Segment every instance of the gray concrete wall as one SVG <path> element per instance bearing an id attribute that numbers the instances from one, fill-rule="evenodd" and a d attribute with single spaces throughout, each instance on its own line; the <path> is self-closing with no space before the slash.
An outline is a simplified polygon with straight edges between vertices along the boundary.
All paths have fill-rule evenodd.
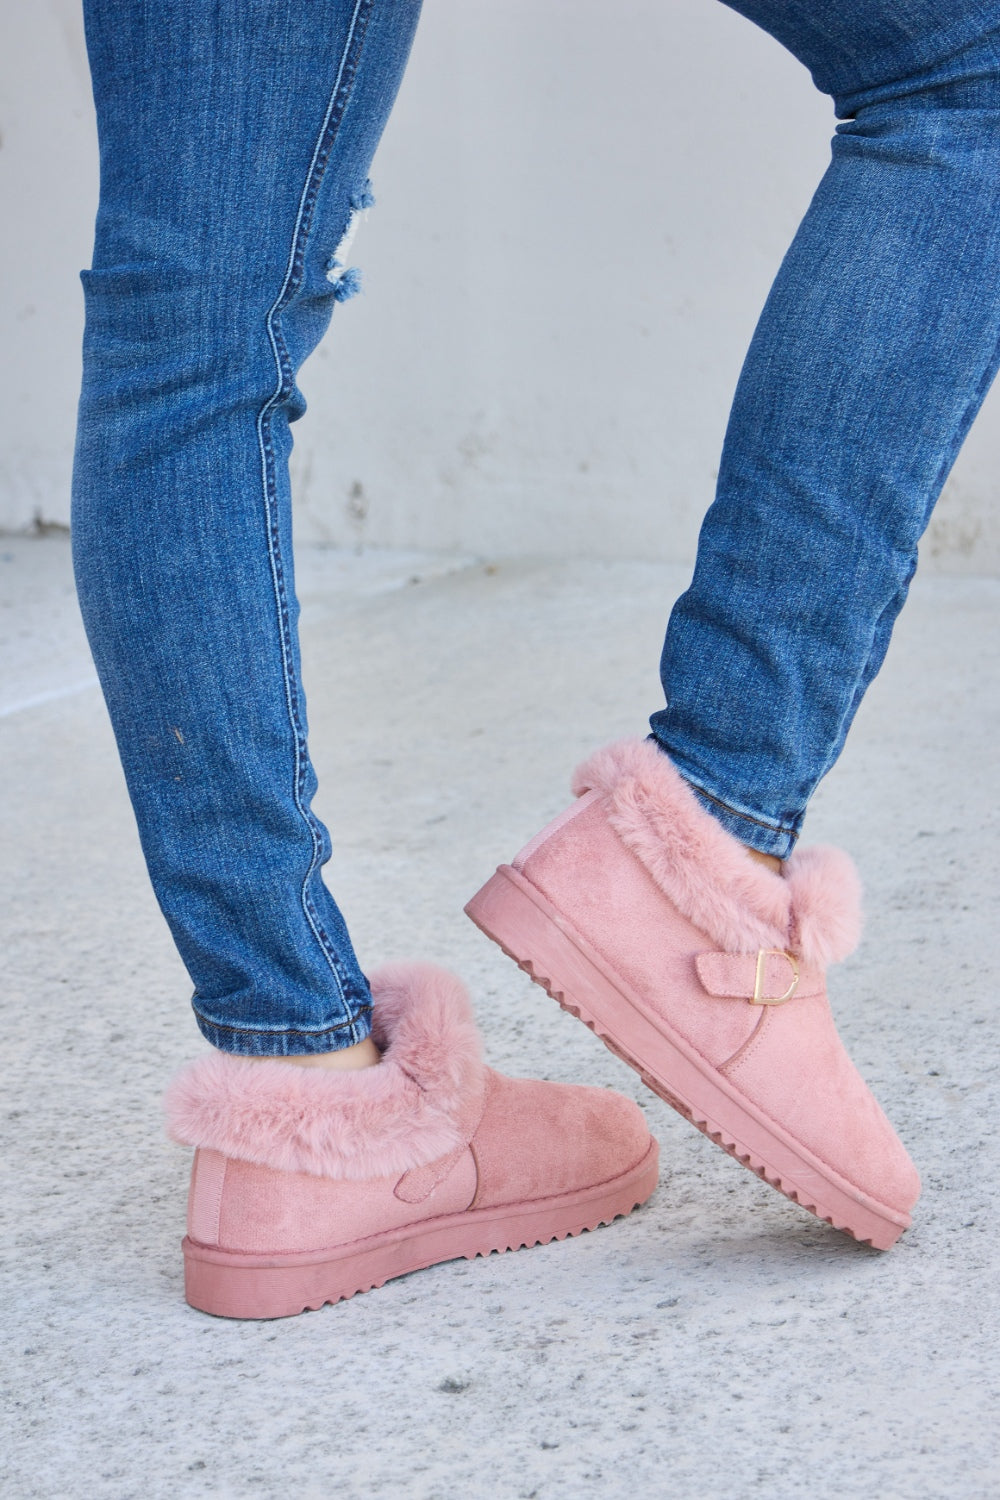
<path id="1" fill-rule="evenodd" d="M 299 535 L 315 541 L 501 554 L 531 553 L 688 559 L 711 491 L 732 387 L 766 288 L 828 157 L 833 115 L 802 69 L 769 39 L 713 0 L 624 0 L 612 10 L 594 0 L 428 0 L 410 71 L 373 174 L 379 202 L 354 245 L 368 293 L 338 310 L 331 335 L 303 373 L 311 411 L 298 430 L 295 463 Z M 20 530 L 40 518 L 65 523 L 82 310 L 77 271 L 87 262 L 96 189 L 96 152 L 77 0 L 42 0 L 0 13 L 0 193 L 6 228 L 0 252 L 4 360 L 0 383 L 0 526 Z M 948 570 L 995 572 L 1000 564 L 1000 531 L 994 519 L 1000 469 L 1000 395 L 994 391 L 955 470 L 925 546 L 925 561 Z"/>

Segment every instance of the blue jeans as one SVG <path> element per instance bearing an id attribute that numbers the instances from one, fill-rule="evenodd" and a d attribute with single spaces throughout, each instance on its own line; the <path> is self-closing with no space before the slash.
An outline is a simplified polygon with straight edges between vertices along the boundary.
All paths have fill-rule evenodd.
<path id="1" fill-rule="evenodd" d="M 408 56 L 420 0 L 159 0 L 88 0 L 85 14 L 101 146 L 101 193 L 92 270 L 85 272 L 86 322 L 72 517 L 74 560 L 82 612 L 112 721 L 154 889 L 195 987 L 194 1007 L 203 1035 L 222 1050 L 257 1056 L 321 1052 L 361 1041 L 370 1031 L 371 992 L 320 869 L 331 853 L 328 832 L 310 810 L 314 789 L 298 650 L 288 469 L 291 424 L 305 409 L 294 377 L 354 281 L 336 262 L 355 213 L 370 201 L 367 172 Z"/>
<path id="2" fill-rule="evenodd" d="M 339 262 L 353 215 L 370 200 L 367 170 L 406 62 L 420 0 L 161 0 L 85 0 L 101 145 L 101 193 L 93 266 L 84 276 L 87 317 L 74 492 L 73 543 L 81 607 L 112 720 L 153 885 L 194 985 L 199 1028 L 219 1049 L 254 1056 L 322 1052 L 363 1040 L 370 1028 L 370 992 L 337 907 L 321 880 L 330 838 L 315 816 L 296 628 L 287 465 L 291 423 L 305 410 L 295 376 L 354 282 Z M 705 520 L 693 585 L 672 614 L 663 658 L 668 709 L 652 718 L 655 736 L 725 824 L 754 847 L 784 855 L 797 833 L 809 793 L 836 756 L 863 690 L 880 664 L 930 509 L 996 367 L 1000 322 L 1000 128 L 996 7 L 956 0 L 751 1 L 738 7 L 802 56 L 842 113 L 832 164 L 779 275 L 739 383 L 715 502 Z"/>
<path id="3" fill-rule="evenodd" d="M 839 754 L 863 694 L 880 667 L 915 569 L 919 537 L 1000 361 L 1000 6 L 989 0 L 727 0 L 806 61 L 818 86 L 833 95 L 839 118 L 831 163 L 778 273 L 746 358 L 728 425 L 716 496 L 701 529 L 693 582 L 671 614 L 660 669 L 668 707 L 651 717 L 652 734 L 725 827 L 759 851 L 785 857 L 798 836 L 810 795 Z"/>

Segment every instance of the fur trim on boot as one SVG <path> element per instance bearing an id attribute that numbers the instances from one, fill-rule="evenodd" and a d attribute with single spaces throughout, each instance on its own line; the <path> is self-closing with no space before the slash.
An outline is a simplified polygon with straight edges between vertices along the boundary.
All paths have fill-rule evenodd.
<path id="1" fill-rule="evenodd" d="M 466 1143 L 474 1128 L 484 1089 L 484 1066 L 468 993 L 457 978 L 432 964 L 388 965 L 370 977 L 375 1004 L 373 1035 L 383 1054 L 380 1065 L 355 1071 L 330 1071 L 300 1067 L 279 1060 L 248 1060 L 216 1051 L 190 1064 L 175 1077 L 165 1096 L 169 1135 L 180 1144 L 219 1151 L 226 1156 L 287 1171 L 358 1180 L 401 1172 L 429 1163 Z"/>
<path id="2" fill-rule="evenodd" d="M 665 754 L 650 741 L 630 739 L 616 743 L 596 753 L 575 772 L 572 789 L 578 797 L 594 789 L 608 798 L 608 821 L 674 906 L 725 950 L 746 953 L 762 948 L 791 947 L 805 962 L 822 966 L 846 958 L 858 944 L 861 930 L 861 890 L 854 864 L 842 850 L 818 845 L 792 854 L 780 876 L 748 857 L 744 848 L 706 811 Z"/>

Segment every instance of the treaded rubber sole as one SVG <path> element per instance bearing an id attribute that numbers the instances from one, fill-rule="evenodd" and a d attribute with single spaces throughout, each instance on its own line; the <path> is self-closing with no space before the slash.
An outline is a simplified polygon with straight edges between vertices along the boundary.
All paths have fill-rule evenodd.
<path id="1" fill-rule="evenodd" d="M 648 1087 L 719 1146 L 791 1200 L 836 1229 L 880 1250 L 889 1249 L 911 1222 L 909 1215 L 889 1209 L 861 1192 L 769 1120 L 661 1019 L 652 1015 L 537 888 L 512 866 L 502 866 L 464 908 L 469 918 L 564 1009 L 584 1022 L 611 1050 L 639 1074 Z"/>
<path id="2" fill-rule="evenodd" d="M 608 1182 L 554 1197 L 498 1207 L 475 1209 L 420 1222 L 333 1249 L 300 1254 L 251 1255 L 206 1247 L 184 1237 L 185 1298 L 192 1307 L 217 1316 L 241 1319 L 271 1319 L 290 1316 L 382 1286 L 387 1280 L 452 1259 L 469 1258 L 556 1241 L 610 1223 L 647 1201 L 658 1181 L 658 1144 L 653 1138 L 641 1162 Z"/>

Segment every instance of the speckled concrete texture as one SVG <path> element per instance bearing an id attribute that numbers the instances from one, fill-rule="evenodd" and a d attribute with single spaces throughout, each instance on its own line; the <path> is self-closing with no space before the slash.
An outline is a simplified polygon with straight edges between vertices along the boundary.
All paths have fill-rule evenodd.
<path id="1" fill-rule="evenodd" d="M 885 1257 L 853 1244 L 789 1204 L 691 1130 L 471 927 L 460 907 L 485 876 L 566 803 L 569 774 L 580 756 L 615 735 L 640 731 L 659 700 L 656 665 L 666 609 L 686 579 L 675 567 L 620 563 L 511 564 L 304 552 L 300 565 L 306 674 L 322 813 L 335 832 L 332 880 L 367 963 L 417 953 L 452 965 L 471 982 L 491 1061 L 510 1071 L 611 1085 L 640 1100 L 662 1145 L 663 1182 L 649 1205 L 626 1220 L 564 1244 L 431 1269 L 318 1313 L 267 1325 L 213 1321 L 183 1304 L 180 1249 L 188 1160 L 162 1136 L 158 1097 L 173 1069 L 202 1048 L 188 1010 L 189 987 L 148 889 L 113 744 L 72 601 L 66 539 L 0 541 L 3 1042 L 3 1223 L 0 1490 L 5 1500 L 328 1500 L 453 1500 L 655 1496 L 700 1500 L 875 1494 L 895 1500 L 1000 1494 L 997 1200 L 997 774 L 1000 581 L 918 579 L 887 664 L 861 712 L 844 759 L 818 794 L 806 836 L 843 843 L 856 856 L 867 887 L 868 931 L 859 953 L 832 976 L 841 1031 L 921 1166 L 926 1186 L 914 1229 Z"/>

